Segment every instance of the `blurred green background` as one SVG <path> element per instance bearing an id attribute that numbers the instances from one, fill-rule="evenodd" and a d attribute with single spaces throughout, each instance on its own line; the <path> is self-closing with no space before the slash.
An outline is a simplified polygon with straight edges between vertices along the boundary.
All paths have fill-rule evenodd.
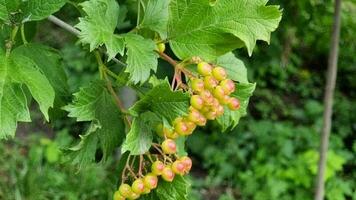
<path id="1" fill-rule="evenodd" d="M 296 1 L 272 1 L 271 4 L 281 4 L 284 11 L 283 19 L 279 28 L 272 36 L 270 45 L 260 42 L 250 58 L 243 48 L 235 53 L 244 60 L 249 72 L 250 81 L 257 83 L 257 89 L 250 103 L 248 116 L 242 119 L 238 127 L 229 133 L 219 133 L 213 123 L 205 129 L 198 130 L 188 141 L 187 147 L 194 160 L 194 170 L 190 178 L 192 185 L 189 199 L 194 200 L 308 200 L 313 198 L 314 181 L 317 171 L 319 136 L 322 126 L 323 103 L 322 103 L 332 23 L 333 3 L 329 0 L 300 0 Z M 106 163 L 99 163 L 78 171 L 77 167 L 67 163 L 67 157 L 59 150 L 76 142 L 79 134 L 85 129 L 86 124 L 79 124 L 64 117 L 50 125 L 45 124 L 39 113 L 33 113 L 34 122 L 30 124 L 21 124 L 15 139 L 0 143 L 0 199 L 8 200 L 77 199 L 111 199 L 119 175 L 116 171 L 119 153 Z M 332 131 L 330 141 L 326 174 L 326 199 L 331 200 L 356 200 L 356 46 L 356 0 L 344 0 L 342 8 L 342 23 L 338 77 L 335 99 Z M 97 77 L 95 59 L 78 45 L 74 37 L 49 22 L 44 21 L 38 24 L 30 24 L 28 29 L 39 30 L 34 39 L 35 41 L 48 44 L 58 49 L 62 53 L 71 91 L 77 91 L 78 87 Z M 62 9 L 58 16 L 75 25 L 79 12 L 69 4 Z"/>

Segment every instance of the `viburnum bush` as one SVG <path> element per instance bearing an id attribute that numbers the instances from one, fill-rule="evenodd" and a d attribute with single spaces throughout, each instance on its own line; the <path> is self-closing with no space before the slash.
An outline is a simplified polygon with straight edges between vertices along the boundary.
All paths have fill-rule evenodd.
<path id="1" fill-rule="evenodd" d="M 81 141 L 76 145 L 65 150 L 74 163 L 81 167 L 96 161 L 97 152 L 102 152 L 102 161 L 113 155 L 114 150 L 121 146 L 121 158 L 119 163 L 118 188 L 114 195 L 114 200 L 133 199 L 157 199 L 166 200 L 187 199 L 187 191 L 189 184 L 184 177 L 194 165 L 184 148 L 184 144 L 195 129 L 208 123 L 214 123 L 220 127 L 222 132 L 236 127 L 241 117 L 245 115 L 249 99 L 255 88 L 255 84 L 248 82 L 246 67 L 231 51 L 245 46 L 251 56 L 257 40 L 269 41 L 271 32 L 276 29 L 281 19 L 281 11 L 278 6 L 267 5 L 267 0 L 130 0 L 123 1 L 103 0 L 73 1 L 70 5 L 78 5 L 82 15 L 74 28 L 50 15 L 66 4 L 67 0 L 0 0 L 1 43 L 0 58 L 0 138 L 4 139 L 14 137 L 18 122 L 30 122 L 29 103 L 35 100 L 47 121 L 54 121 L 59 113 L 66 111 L 69 117 L 76 118 L 78 122 L 90 122 L 87 131 L 81 135 Z M 32 43 L 25 30 L 26 24 L 48 19 L 78 36 L 83 48 L 93 53 L 97 60 L 99 78 L 84 86 L 74 96 L 72 102 L 68 102 L 68 91 L 67 78 L 62 65 L 60 53 L 50 47 L 40 44 Z M 140 98 L 132 107 L 125 109 L 117 93 L 124 86 L 131 87 Z M 157 78 L 156 73 L 158 67 L 166 67 L 167 63 L 172 66 L 174 73 L 166 74 L 166 78 Z"/>

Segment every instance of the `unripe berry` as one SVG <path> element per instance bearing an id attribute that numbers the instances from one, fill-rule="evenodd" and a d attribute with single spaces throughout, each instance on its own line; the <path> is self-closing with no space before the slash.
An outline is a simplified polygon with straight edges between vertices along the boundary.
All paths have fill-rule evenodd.
<path id="1" fill-rule="evenodd" d="M 166 47 L 164 43 L 159 43 L 158 45 L 157 43 L 157 48 L 160 53 L 163 53 L 165 51 Z"/>
<path id="2" fill-rule="evenodd" d="M 204 78 L 204 87 L 207 89 L 212 90 L 220 83 L 212 76 L 207 76 L 205 77 Z"/>
<path id="3" fill-rule="evenodd" d="M 168 182 L 172 182 L 175 176 L 175 175 L 171 167 L 170 166 L 166 166 L 163 171 L 162 176 L 163 179 Z"/>
<path id="4" fill-rule="evenodd" d="M 183 121 L 180 121 L 176 123 L 175 122 L 174 128 L 175 132 L 176 132 L 180 135 L 187 135 L 188 131 L 189 133 L 189 128 L 187 124 L 187 123 L 182 120 Z"/>
<path id="5" fill-rule="evenodd" d="M 238 99 L 231 97 L 228 103 L 229 104 L 227 104 L 230 110 L 238 110 L 240 107 L 240 101 Z"/>
<path id="6" fill-rule="evenodd" d="M 155 129 L 155 130 L 157 134 L 158 135 L 162 137 L 164 137 L 164 133 L 163 132 L 164 128 L 163 124 L 158 124 Z"/>
<path id="7" fill-rule="evenodd" d="M 146 187 L 145 186 L 145 191 L 141 194 L 149 194 L 151 191 L 151 189 L 150 189 Z"/>
<path id="8" fill-rule="evenodd" d="M 191 88 L 192 88 L 194 92 L 202 92 L 204 89 L 204 81 L 201 79 L 193 79 L 191 82 Z"/>
<path id="9" fill-rule="evenodd" d="M 217 114 L 217 116 L 220 116 L 224 114 L 224 107 L 221 105 L 219 105 L 216 110 Z"/>
<path id="10" fill-rule="evenodd" d="M 197 65 L 197 69 L 198 73 L 204 76 L 206 76 L 211 75 L 212 71 L 212 66 L 209 64 L 205 62 L 201 62 Z"/>
<path id="11" fill-rule="evenodd" d="M 203 98 L 198 95 L 193 95 L 190 100 L 190 102 L 191 106 L 199 110 L 204 106 L 204 102 Z"/>
<path id="12" fill-rule="evenodd" d="M 202 92 L 201 91 L 200 95 L 203 100 L 204 104 L 207 105 L 212 105 L 214 100 L 214 98 L 212 94 L 212 93 L 207 90 L 206 90 Z"/>
<path id="13" fill-rule="evenodd" d="M 125 200 L 125 197 L 122 196 L 119 191 L 117 191 L 114 193 L 113 200 Z"/>
<path id="14" fill-rule="evenodd" d="M 188 116 L 187 119 L 192 122 L 195 123 L 199 122 L 199 119 L 202 115 L 199 111 L 194 108 L 192 108 L 192 110 L 191 108 Z"/>
<path id="15" fill-rule="evenodd" d="M 220 106 L 220 103 L 218 99 L 216 98 L 215 97 L 212 105 L 212 107 L 216 107 Z"/>
<path id="16" fill-rule="evenodd" d="M 218 99 L 223 99 L 225 95 L 225 92 L 223 88 L 221 87 L 223 86 L 217 86 L 213 91 L 213 96 Z"/>
<path id="17" fill-rule="evenodd" d="M 226 95 L 221 99 L 219 99 L 220 104 L 225 105 L 227 105 L 228 104 L 230 100 L 230 96 Z"/>
<path id="18" fill-rule="evenodd" d="M 131 187 L 133 192 L 138 194 L 142 194 L 145 190 L 145 185 L 143 179 L 139 178 L 140 179 L 136 179 L 133 183 Z"/>
<path id="19" fill-rule="evenodd" d="M 196 124 L 199 126 L 205 126 L 207 122 L 207 119 L 202 115 L 199 119 L 199 120 Z"/>
<path id="20" fill-rule="evenodd" d="M 151 173 L 147 174 L 144 178 L 145 187 L 151 190 L 156 188 L 158 184 L 158 178 L 155 174 Z M 163 172 L 163 169 L 162 170 Z"/>
<path id="21" fill-rule="evenodd" d="M 122 184 L 121 186 L 120 184 L 119 190 L 118 190 L 123 197 L 128 198 L 132 195 L 133 192 L 130 186 L 131 185 L 126 184 Z"/>
<path id="22" fill-rule="evenodd" d="M 140 198 L 140 194 L 134 193 L 132 193 L 130 197 L 127 198 L 130 200 L 134 200 Z"/>
<path id="23" fill-rule="evenodd" d="M 196 124 L 190 121 L 186 120 L 186 123 L 188 127 L 188 132 L 187 130 L 185 137 L 187 135 L 191 135 L 194 131 L 196 127 Z"/>
<path id="24" fill-rule="evenodd" d="M 178 160 L 176 161 L 172 164 L 172 169 L 174 173 L 180 175 L 184 175 L 185 171 L 185 167 L 184 163 Z"/>
<path id="25" fill-rule="evenodd" d="M 205 113 L 204 114 L 205 117 L 209 120 L 215 120 L 217 116 L 217 112 L 213 110 L 212 111 Z"/>
<path id="26" fill-rule="evenodd" d="M 192 161 L 189 157 L 185 156 L 183 158 L 182 156 L 179 160 L 183 163 L 185 167 L 185 171 L 188 172 L 191 170 L 192 166 Z"/>
<path id="27" fill-rule="evenodd" d="M 220 86 L 224 89 L 225 93 L 226 94 L 228 95 L 234 92 L 235 90 L 235 84 L 232 80 L 228 79 L 224 80 L 220 83 Z"/>
<path id="28" fill-rule="evenodd" d="M 152 164 L 151 169 L 152 173 L 157 176 L 162 175 L 163 171 L 163 170 L 165 166 L 163 163 L 164 162 L 158 161 L 156 161 Z"/>
<path id="29" fill-rule="evenodd" d="M 212 74 L 216 80 L 217 79 L 219 81 L 225 80 L 227 78 L 227 74 L 224 68 L 220 67 L 216 67 L 212 70 Z"/>
<path id="30" fill-rule="evenodd" d="M 162 145 L 162 149 L 165 154 L 175 154 L 177 150 L 177 147 L 175 141 L 171 139 L 167 139 L 162 143 L 161 147 Z"/>
<path id="31" fill-rule="evenodd" d="M 174 130 L 168 129 L 170 128 L 165 127 L 163 130 L 164 135 L 168 138 L 173 139 L 175 139 L 179 137 L 178 132 L 177 134 Z"/>

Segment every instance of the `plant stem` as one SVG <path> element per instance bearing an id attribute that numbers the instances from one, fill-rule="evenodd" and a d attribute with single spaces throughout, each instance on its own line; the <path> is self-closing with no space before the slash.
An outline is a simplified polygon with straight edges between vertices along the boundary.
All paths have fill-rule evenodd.
<path id="1" fill-rule="evenodd" d="M 25 28 L 24 24 L 25 26 L 24 22 L 21 26 L 21 34 L 22 40 L 24 44 L 28 44 L 28 40 L 27 42 L 25 32 Z"/>
<path id="2" fill-rule="evenodd" d="M 14 45 L 16 36 L 18 32 L 19 28 L 18 26 L 14 26 L 13 30 L 12 31 L 10 36 L 10 40 L 6 43 L 6 57 L 9 57 L 13 46 Z"/>

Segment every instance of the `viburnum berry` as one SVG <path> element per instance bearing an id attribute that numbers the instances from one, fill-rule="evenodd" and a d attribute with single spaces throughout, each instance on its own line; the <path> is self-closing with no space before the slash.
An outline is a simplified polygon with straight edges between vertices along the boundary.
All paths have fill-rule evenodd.
<path id="1" fill-rule="evenodd" d="M 132 197 L 131 196 L 133 192 L 130 186 L 131 185 L 125 184 L 121 184 L 118 191 L 119 191 L 122 196 L 126 198 Z"/>
<path id="2" fill-rule="evenodd" d="M 155 174 L 151 173 L 147 174 L 144 178 L 145 187 L 151 190 L 156 188 L 158 184 L 158 178 Z M 162 170 L 163 172 L 163 169 Z"/>
<path id="3" fill-rule="evenodd" d="M 199 109 L 203 108 L 204 104 L 204 101 L 202 97 L 198 95 L 193 95 L 190 100 L 190 102 L 191 106 L 195 108 L 196 109 L 201 110 Z"/>
<path id="4" fill-rule="evenodd" d="M 119 191 L 117 191 L 114 193 L 113 200 L 125 200 L 125 197 L 122 196 Z"/>
<path id="5" fill-rule="evenodd" d="M 217 116 L 217 112 L 213 110 L 205 113 L 204 112 L 204 116 L 208 119 L 211 120 L 215 120 Z"/>
<path id="6" fill-rule="evenodd" d="M 224 107 L 221 105 L 219 105 L 216 109 L 217 116 L 220 116 L 224 114 Z"/>
<path id="7" fill-rule="evenodd" d="M 203 104 L 208 105 L 212 105 L 214 100 L 214 98 L 212 94 L 212 93 L 207 90 L 206 90 L 200 93 L 200 94 L 202 101 L 203 99 Z M 198 109 L 199 110 L 202 108 Z"/>
<path id="8" fill-rule="evenodd" d="M 172 182 L 175 176 L 175 174 L 170 166 L 166 166 L 163 171 L 162 176 L 163 180 L 167 181 L 168 182 Z"/>
<path id="9" fill-rule="evenodd" d="M 204 87 L 207 89 L 212 90 L 219 84 L 218 80 L 217 80 L 212 76 L 207 76 L 205 77 L 204 78 Z"/>
<path id="10" fill-rule="evenodd" d="M 136 179 L 132 184 L 131 188 L 134 193 L 141 194 L 145 191 L 145 186 L 144 182 L 142 178 L 138 178 L 140 179 Z"/>
<path id="11" fill-rule="evenodd" d="M 163 53 L 165 51 L 166 47 L 164 43 L 159 43 L 158 45 L 157 43 L 157 48 L 160 53 Z"/>
<path id="12" fill-rule="evenodd" d="M 209 64 L 205 62 L 200 62 L 199 64 L 198 62 L 197 69 L 198 73 L 204 76 L 206 76 L 211 75 L 212 71 L 212 66 Z"/>
<path id="13" fill-rule="evenodd" d="M 175 160 L 177 161 L 173 162 L 172 167 L 173 172 L 176 174 L 180 175 L 184 175 L 185 171 L 185 167 L 184 163 L 179 160 Z"/>
<path id="14" fill-rule="evenodd" d="M 140 194 L 135 193 L 133 192 L 130 197 L 127 198 L 130 200 L 134 200 L 140 198 Z"/>
<path id="15" fill-rule="evenodd" d="M 196 124 L 192 122 L 187 120 L 186 123 L 188 127 L 188 131 L 187 131 L 186 135 L 189 135 L 193 133 L 196 127 Z"/>
<path id="16" fill-rule="evenodd" d="M 192 122 L 195 123 L 199 122 L 199 120 L 202 115 L 198 110 L 192 107 L 191 106 L 190 111 L 188 115 L 187 119 Z"/>
<path id="17" fill-rule="evenodd" d="M 163 124 L 158 124 L 155 129 L 156 132 L 159 136 L 164 137 L 164 133 L 163 132 L 164 128 Z"/>
<path id="18" fill-rule="evenodd" d="M 146 187 L 145 186 L 145 191 L 141 194 L 149 194 L 151 191 L 151 189 L 150 189 Z"/>
<path id="19" fill-rule="evenodd" d="M 223 99 L 225 95 L 225 91 L 222 86 L 217 86 L 213 91 L 213 96 L 218 99 Z"/>
<path id="20" fill-rule="evenodd" d="M 187 123 L 181 119 L 181 120 L 178 121 L 174 123 L 174 128 L 175 132 L 176 132 L 180 135 L 187 135 L 189 131 L 189 128 Z"/>
<path id="21" fill-rule="evenodd" d="M 238 110 L 240 107 L 240 101 L 238 99 L 231 97 L 227 105 L 229 108 L 229 109 L 234 110 Z"/>
<path id="22" fill-rule="evenodd" d="M 157 176 L 162 175 L 163 171 L 163 170 L 165 166 L 163 163 L 164 162 L 158 161 L 154 161 L 151 167 L 151 169 L 152 173 Z"/>
<path id="23" fill-rule="evenodd" d="M 187 156 L 183 156 L 185 157 L 181 157 L 179 160 L 184 164 L 185 168 L 185 172 L 187 173 L 191 170 L 192 166 L 192 160 Z"/>
<path id="24" fill-rule="evenodd" d="M 230 96 L 226 95 L 223 97 L 224 98 L 219 99 L 220 104 L 225 105 L 227 105 L 228 104 L 230 100 Z"/>
<path id="25" fill-rule="evenodd" d="M 202 114 L 201 117 L 200 117 L 198 122 L 196 124 L 199 126 L 205 126 L 207 122 L 207 120 Z"/>
<path id="26" fill-rule="evenodd" d="M 177 147 L 175 141 L 171 139 L 165 139 L 167 140 L 163 141 L 162 146 L 161 144 L 163 152 L 166 154 L 175 154 L 177 150 Z"/>
<path id="27" fill-rule="evenodd" d="M 194 92 L 202 92 L 204 89 L 204 81 L 202 79 L 198 79 L 196 78 L 192 80 L 191 83 L 191 87 Z"/>
<path id="28" fill-rule="evenodd" d="M 212 74 L 216 80 L 221 81 L 226 79 L 227 78 L 227 74 L 224 68 L 220 67 L 216 67 L 212 70 Z"/>
<path id="29" fill-rule="evenodd" d="M 226 80 L 221 81 L 220 86 L 224 89 L 225 93 L 226 94 L 228 95 L 234 92 L 235 90 L 235 84 L 232 80 L 228 79 L 224 79 Z"/>

